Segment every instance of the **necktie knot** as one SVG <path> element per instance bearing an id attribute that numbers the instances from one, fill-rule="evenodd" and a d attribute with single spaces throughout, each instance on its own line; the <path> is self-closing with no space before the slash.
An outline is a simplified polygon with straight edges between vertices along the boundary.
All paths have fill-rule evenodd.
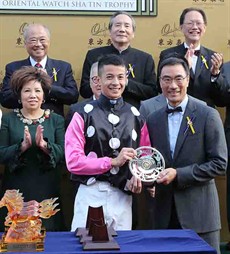
<path id="1" fill-rule="evenodd" d="M 167 106 L 166 113 L 170 114 L 171 113 L 178 112 L 182 112 L 182 108 L 183 107 L 179 106 L 175 108 L 168 108 Z"/>
<path id="2" fill-rule="evenodd" d="M 42 68 L 42 65 L 40 63 L 36 63 L 35 66 L 37 68 Z"/>
<path id="3" fill-rule="evenodd" d="M 195 50 L 194 53 L 195 56 L 199 56 L 200 54 L 200 50 Z"/>

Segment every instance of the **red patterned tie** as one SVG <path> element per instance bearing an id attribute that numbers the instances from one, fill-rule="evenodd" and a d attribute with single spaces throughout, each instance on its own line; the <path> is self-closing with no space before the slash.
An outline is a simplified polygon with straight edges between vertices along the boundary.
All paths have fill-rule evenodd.
<path id="1" fill-rule="evenodd" d="M 36 63 L 35 66 L 37 68 L 42 68 L 42 65 L 40 63 Z"/>

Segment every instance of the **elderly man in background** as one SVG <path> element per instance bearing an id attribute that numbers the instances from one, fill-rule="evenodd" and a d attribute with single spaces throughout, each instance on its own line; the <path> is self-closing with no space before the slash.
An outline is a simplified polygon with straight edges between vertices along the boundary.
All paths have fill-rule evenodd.
<path id="1" fill-rule="evenodd" d="M 79 94 L 78 92 L 77 85 L 74 79 L 71 66 L 70 64 L 64 61 L 52 59 L 48 57 L 48 52 L 50 45 L 50 33 L 49 29 L 45 26 L 41 24 L 30 24 L 25 28 L 24 35 L 24 39 L 25 47 L 29 55 L 30 56 L 26 59 L 12 62 L 6 65 L 5 72 L 5 76 L 3 80 L 3 85 L 0 96 L 0 101 L 2 106 L 8 108 L 21 108 L 21 105 L 16 96 L 13 92 L 9 84 L 10 79 L 14 71 L 19 69 L 23 66 L 34 66 L 38 68 L 42 68 L 52 79 L 52 87 L 49 96 L 43 104 L 42 107 L 46 109 L 48 108 L 61 115 L 64 115 L 64 104 L 69 105 L 73 103 L 77 102 Z"/>
<path id="2" fill-rule="evenodd" d="M 205 35 L 207 24 L 207 18 L 205 13 L 202 9 L 191 7 L 183 10 L 180 16 L 179 22 L 181 30 L 184 35 L 185 40 L 183 44 L 163 50 L 160 55 L 160 60 L 158 66 L 158 80 L 159 78 L 159 67 L 162 60 L 166 58 L 171 54 L 179 55 L 185 56 L 189 64 L 190 70 L 190 77 L 188 90 L 188 94 L 194 97 L 204 101 L 210 106 L 214 107 L 219 99 L 215 83 L 218 83 L 219 86 L 223 85 L 223 77 L 221 71 L 221 67 L 223 62 L 223 58 L 222 54 L 216 52 L 201 45 L 201 38 Z"/>
<path id="3" fill-rule="evenodd" d="M 96 48 L 88 51 L 84 62 L 80 87 L 80 93 L 82 97 L 87 98 L 92 97 L 92 92 L 89 84 L 90 70 L 92 64 L 97 61 L 100 56 L 107 54 L 116 54 L 122 57 L 126 64 L 128 79 L 123 95 L 124 100 L 128 102 L 138 108 L 140 105 L 140 101 L 150 98 L 157 95 L 157 91 L 155 70 L 155 66 L 154 61 L 151 55 L 145 52 L 131 47 L 130 44 L 134 37 L 136 26 L 134 18 L 127 12 L 120 11 L 117 12 L 110 18 L 109 27 L 110 36 L 112 44 L 108 46 Z"/>

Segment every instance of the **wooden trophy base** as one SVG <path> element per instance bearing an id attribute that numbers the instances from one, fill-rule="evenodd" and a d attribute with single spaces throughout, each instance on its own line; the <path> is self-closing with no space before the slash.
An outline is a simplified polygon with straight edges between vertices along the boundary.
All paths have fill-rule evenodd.
<path id="1" fill-rule="evenodd" d="M 80 243 L 83 243 L 85 241 L 90 241 L 88 240 L 92 241 L 92 236 L 88 235 L 89 230 L 85 228 L 78 228 L 76 231 L 76 237 L 79 237 Z M 113 237 L 117 236 L 117 232 L 115 231 L 113 227 L 108 227 L 107 230 L 108 230 L 108 234 L 109 236 L 113 236 Z"/>
<path id="2" fill-rule="evenodd" d="M 88 240 L 90 241 L 85 241 L 83 244 L 83 250 L 120 250 L 120 248 L 117 242 L 112 238 L 109 241 L 105 242 L 95 242 Z"/>
<path id="3" fill-rule="evenodd" d="M 78 228 L 75 232 L 76 236 L 80 238 L 80 243 L 84 244 L 83 245 L 83 250 L 119 250 L 120 248 L 116 241 L 113 238 L 113 236 L 117 236 L 117 234 L 115 230 L 111 227 L 107 227 L 105 223 L 102 205 L 101 207 L 89 207 L 88 210 L 87 220 L 86 224 L 86 228 Z"/>
<path id="4" fill-rule="evenodd" d="M 119 250 L 120 248 L 118 244 L 114 239 L 113 236 L 117 236 L 117 234 L 115 230 L 111 227 L 107 228 L 105 224 L 101 229 L 102 229 L 102 231 L 100 232 L 93 232 L 93 235 L 89 235 L 89 229 L 83 228 L 78 228 L 76 231 L 76 236 L 80 237 L 79 238 L 79 240 L 83 247 L 83 250 Z M 95 240 L 95 238 L 97 239 L 98 235 L 99 237 L 102 235 L 104 235 L 101 240 Z M 100 229 L 96 229 L 99 230 L 101 230 Z"/>

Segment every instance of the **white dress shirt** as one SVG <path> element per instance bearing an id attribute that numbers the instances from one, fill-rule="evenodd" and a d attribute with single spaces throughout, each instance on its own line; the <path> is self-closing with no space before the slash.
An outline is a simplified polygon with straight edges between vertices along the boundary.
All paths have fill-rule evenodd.
<path id="1" fill-rule="evenodd" d="M 173 157 L 175 148 L 179 131 L 183 117 L 188 101 L 188 96 L 186 95 L 184 99 L 178 106 L 181 106 L 182 110 L 182 112 L 178 112 L 176 111 L 172 113 L 168 114 L 168 130 L 169 136 L 170 148 L 172 159 Z M 173 108 L 173 107 L 168 104 L 168 108 Z"/>

